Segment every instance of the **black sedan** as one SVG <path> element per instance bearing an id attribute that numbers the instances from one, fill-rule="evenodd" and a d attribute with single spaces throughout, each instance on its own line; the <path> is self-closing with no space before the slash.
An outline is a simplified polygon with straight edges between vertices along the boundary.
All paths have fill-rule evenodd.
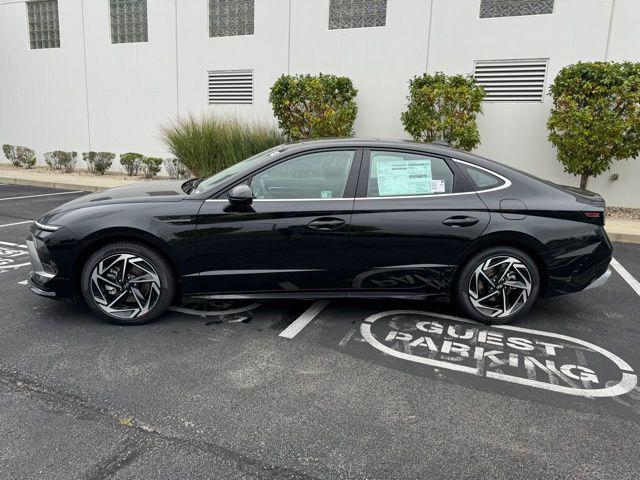
<path id="1" fill-rule="evenodd" d="M 492 161 L 440 145 L 395 141 L 347 139 L 304 142 L 277 147 L 259 154 L 205 179 L 146 183 L 112 189 L 78 198 L 46 214 L 32 227 L 27 242 L 33 268 L 29 282 L 32 292 L 49 297 L 83 299 L 93 310 L 111 323 L 140 324 L 153 320 L 181 298 L 202 299 L 385 297 L 420 299 L 452 298 L 467 315 L 486 323 L 505 323 L 525 313 L 539 296 L 555 296 L 597 286 L 608 280 L 612 248 L 604 229 L 604 200 L 595 193 L 550 183 Z"/>

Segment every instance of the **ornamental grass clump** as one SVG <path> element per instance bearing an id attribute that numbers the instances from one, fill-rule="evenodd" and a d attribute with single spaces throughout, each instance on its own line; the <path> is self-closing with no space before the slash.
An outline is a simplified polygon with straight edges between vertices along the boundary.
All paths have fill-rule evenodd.
<path id="1" fill-rule="evenodd" d="M 284 138 L 274 126 L 265 123 L 253 122 L 245 122 L 233 117 L 222 117 L 206 116 L 200 117 L 188 116 L 161 128 L 162 137 L 169 150 L 183 166 L 195 175 L 201 177 L 212 175 L 238 162 L 284 142 Z"/>
<path id="2" fill-rule="evenodd" d="M 357 90 L 349 78 L 340 76 L 321 74 L 317 75 L 282 75 L 273 85 L 270 92 L 269 100 L 272 105 L 274 115 L 285 136 L 292 141 L 312 138 L 345 137 L 353 136 L 354 132 L 353 126 L 357 115 L 357 105 L 355 101 Z"/>

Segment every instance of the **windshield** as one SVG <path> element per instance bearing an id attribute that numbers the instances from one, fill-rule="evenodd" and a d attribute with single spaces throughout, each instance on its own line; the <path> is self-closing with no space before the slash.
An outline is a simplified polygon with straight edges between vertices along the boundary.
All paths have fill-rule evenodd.
<path id="1" fill-rule="evenodd" d="M 260 153 L 254 156 L 244 160 L 227 168 L 200 182 L 193 193 L 198 194 L 202 193 L 214 187 L 235 174 L 248 170 L 268 158 L 276 155 L 281 147 L 279 146 Z"/>

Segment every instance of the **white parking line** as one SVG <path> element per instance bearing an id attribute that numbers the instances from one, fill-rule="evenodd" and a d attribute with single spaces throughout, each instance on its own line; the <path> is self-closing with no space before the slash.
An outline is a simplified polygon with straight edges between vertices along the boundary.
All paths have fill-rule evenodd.
<path id="1" fill-rule="evenodd" d="M 17 264 L 11 264 L 1 265 L 0 268 L 0 272 L 3 273 L 9 269 L 15 269 L 26 266 L 30 266 L 31 265 L 30 261 L 25 263 Z"/>
<path id="2" fill-rule="evenodd" d="M 0 245 L 8 246 L 13 247 L 25 248 L 26 250 L 27 246 L 26 245 L 22 245 L 9 242 L 1 241 L 0 240 Z"/>
<path id="3" fill-rule="evenodd" d="M 10 197 L 4 198 L 0 198 L 0 201 L 17 200 L 19 200 L 31 198 L 51 196 L 60 195 L 64 195 L 78 193 L 82 193 L 82 191 L 67 191 L 63 192 L 58 192 L 45 194 L 41 194 L 26 196 Z"/>
<path id="4" fill-rule="evenodd" d="M 0 228 L 5 227 L 15 226 L 18 225 L 34 223 L 34 220 L 27 220 L 29 221 L 25 221 L 13 223 L 8 224 L 0 225 Z"/>
<path id="5" fill-rule="evenodd" d="M 611 265 L 620 275 L 631 287 L 639 296 L 640 294 L 640 282 L 633 277 L 615 258 L 612 258 Z"/>
<path id="6" fill-rule="evenodd" d="M 330 300 L 320 300 L 317 301 L 303 313 L 292 323 L 287 328 L 281 332 L 279 336 L 286 338 L 292 339 L 316 317 L 330 302 Z"/>

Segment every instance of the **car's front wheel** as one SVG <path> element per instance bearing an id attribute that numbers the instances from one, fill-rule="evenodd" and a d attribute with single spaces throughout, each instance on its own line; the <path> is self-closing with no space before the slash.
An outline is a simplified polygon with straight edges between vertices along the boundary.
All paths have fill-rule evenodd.
<path id="1" fill-rule="evenodd" d="M 81 281 L 82 294 L 88 306 L 108 322 L 123 325 L 138 325 L 152 321 L 162 314 L 170 304 L 175 292 L 175 280 L 169 264 L 161 255 L 146 245 L 134 242 L 114 242 L 99 249 L 88 258 L 82 270 Z"/>
<path id="2" fill-rule="evenodd" d="M 453 292 L 459 306 L 471 317 L 484 323 L 507 323 L 522 315 L 531 308 L 537 298 L 540 286 L 540 277 L 535 262 L 524 252 L 518 249 L 510 247 L 493 247 L 478 253 L 468 260 L 459 273 Z"/>

